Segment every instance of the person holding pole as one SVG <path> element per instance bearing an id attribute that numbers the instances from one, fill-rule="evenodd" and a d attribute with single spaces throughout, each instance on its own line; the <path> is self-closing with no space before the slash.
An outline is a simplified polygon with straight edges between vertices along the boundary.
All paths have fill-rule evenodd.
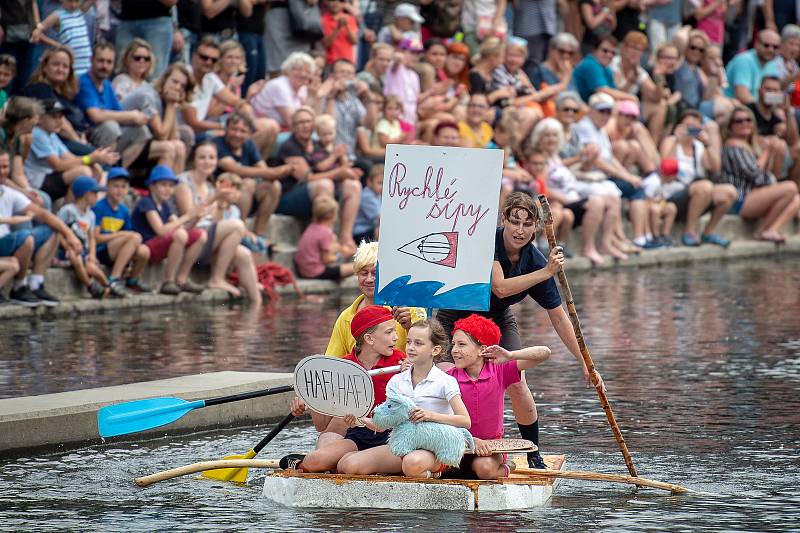
<path id="1" fill-rule="evenodd" d="M 532 197 L 526 193 L 516 192 L 509 195 L 502 207 L 501 226 L 497 229 L 492 277 L 492 292 L 489 310 L 478 314 L 492 319 L 501 329 L 500 346 L 510 351 L 519 350 L 522 346 L 516 319 L 510 307 L 529 296 L 547 311 L 550 321 L 563 343 L 580 364 L 585 382 L 589 387 L 591 378 L 582 357 L 570 319 L 564 309 L 553 277 L 563 266 L 565 261 L 561 247 L 553 247 L 547 259 L 533 244 L 539 219 L 539 211 Z M 521 437 L 539 445 L 538 412 L 532 395 L 525 378 L 507 388 Z M 435 316 L 451 335 L 456 321 L 469 315 L 472 311 L 441 310 Z M 528 463 L 531 468 L 547 469 L 539 451 L 528 453 Z"/>

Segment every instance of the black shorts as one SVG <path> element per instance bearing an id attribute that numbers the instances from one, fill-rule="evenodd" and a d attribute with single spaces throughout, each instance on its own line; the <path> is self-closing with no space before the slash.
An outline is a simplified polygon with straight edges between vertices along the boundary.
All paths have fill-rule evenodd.
<path id="1" fill-rule="evenodd" d="M 586 204 L 588 199 L 584 199 L 563 206 L 573 212 L 574 216 L 574 221 L 573 228 L 576 228 L 580 226 L 582 222 L 582 219 L 586 211 Z"/>
<path id="2" fill-rule="evenodd" d="M 42 184 L 41 190 L 49 195 L 53 203 L 66 196 L 69 187 L 65 182 L 63 178 L 63 174 L 59 172 L 53 172 L 46 175 Z"/>
<path id="3" fill-rule="evenodd" d="M 326 265 L 322 273 L 321 273 L 314 279 L 329 280 L 337 281 L 341 278 L 339 265 L 328 266 Z"/>
<path id="4" fill-rule="evenodd" d="M 376 447 L 386 444 L 391 430 L 387 430 L 382 432 L 375 432 L 365 427 L 348 428 L 344 438 L 353 441 L 356 445 L 359 451 L 367 450 Z"/>
<path id="5" fill-rule="evenodd" d="M 97 249 L 96 254 L 97 259 L 101 264 L 109 267 L 113 266 L 113 261 L 110 255 L 108 246 L 104 246 Z"/>

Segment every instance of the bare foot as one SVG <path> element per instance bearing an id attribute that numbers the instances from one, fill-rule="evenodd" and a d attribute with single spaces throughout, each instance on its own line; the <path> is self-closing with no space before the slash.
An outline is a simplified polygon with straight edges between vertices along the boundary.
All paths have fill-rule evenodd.
<path id="1" fill-rule="evenodd" d="M 754 237 L 758 240 L 772 242 L 776 243 L 781 244 L 786 242 L 786 238 L 782 234 L 777 231 L 771 230 L 761 232 L 757 232 Z"/>
<path id="2" fill-rule="evenodd" d="M 589 259 L 593 267 L 600 267 L 604 265 L 605 261 L 601 255 L 595 250 L 588 252 L 583 252 L 581 255 Z"/>
<path id="3" fill-rule="evenodd" d="M 609 255 L 618 260 L 623 261 L 628 259 L 628 256 L 620 250 L 613 246 L 608 245 L 604 245 L 599 251 L 604 254 Z"/>
<path id="4" fill-rule="evenodd" d="M 240 297 L 241 293 L 239 289 L 225 280 L 216 280 L 210 279 L 207 284 L 208 288 L 215 289 L 220 289 L 224 290 L 232 295 L 236 297 Z"/>
<path id="5" fill-rule="evenodd" d="M 342 240 L 341 242 L 341 246 L 340 250 L 342 257 L 346 258 L 350 258 L 356 253 L 357 247 L 355 243 L 352 239 Z"/>

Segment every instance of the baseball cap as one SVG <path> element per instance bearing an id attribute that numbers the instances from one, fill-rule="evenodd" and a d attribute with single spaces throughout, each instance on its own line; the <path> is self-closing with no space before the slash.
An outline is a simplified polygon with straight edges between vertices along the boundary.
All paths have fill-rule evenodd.
<path id="1" fill-rule="evenodd" d="M 66 109 L 64 105 L 56 98 L 44 99 L 43 103 L 44 113 L 48 114 L 59 113 L 64 113 Z"/>
<path id="2" fill-rule="evenodd" d="M 617 105 L 617 110 L 618 114 L 632 116 L 638 118 L 640 115 L 640 113 L 638 105 L 632 101 L 628 100 L 622 100 Z"/>
<path id="3" fill-rule="evenodd" d="M 107 180 L 123 178 L 129 181 L 130 177 L 128 170 L 122 167 L 112 167 L 108 172 L 107 176 Z"/>
<path id="4" fill-rule="evenodd" d="M 107 190 L 106 187 L 102 186 L 92 178 L 87 176 L 78 176 L 72 183 L 71 187 L 73 194 L 76 199 L 80 198 L 89 192 L 103 192 Z"/>
<path id="5" fill-rule="evenodd" d="M 589 106 L 594 109 L 599 110 L 614 109 L 614 99 L 609 95 L 601 92 L 597 92 L 592 95 L 589 99 Z"/>
<path id="6" fill-rule="evenodd" d="M 408 50 L 414 52 L 421 52 L 425 50 L 422 44 L 419 40 L 410 38 L 404 38 L 399 42 L 398 48 L 402 50 Z"/>
<path id="7" fill-rule="evenodd" d="M 417 23 L 421 23 L 425 21 L 420 14 L 416 6 L 412 4 L 408 3 L 401 3 L 395 7 L 393 14 L 395 18 L 401 17 L 405 17 L 410 19 Z"/>
<path id="8" fill-rule="evenodd" d="M 178 183 L 178 180 L 175 176 L 171 168 L 165 165 L 156 165 L 152 170 L 148 179 L 144 184 L 148 186 L 160 181 L 170 181 L 174 183 Z"/>

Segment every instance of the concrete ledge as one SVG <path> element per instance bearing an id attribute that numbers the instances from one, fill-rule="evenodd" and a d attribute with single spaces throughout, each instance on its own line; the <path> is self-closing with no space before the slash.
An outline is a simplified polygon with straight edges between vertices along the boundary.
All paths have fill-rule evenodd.
<path id="1" fill-rule="evenodd" d="M 44 395 L 4 399 L 0 400 L 0 432 L 4 437 L 0 441 L 0 453 L 18 449 L 95 441 L 99 439 L 96 416 L 99 408 L 108 404 L 162 396 L 174 396 L 191 401 L 292 384 L 292 375 L 287 373 L 270 373 L 225 371 L 146 382 Z M 171 425 L 127 436 L 116 437 L 115 440 L 126 441 L 161 435 L 191 432 L 203 429 L 239 425 L 277 419 L 287 415 L 292 393 L 285 393 L 193 410 Z"/>

